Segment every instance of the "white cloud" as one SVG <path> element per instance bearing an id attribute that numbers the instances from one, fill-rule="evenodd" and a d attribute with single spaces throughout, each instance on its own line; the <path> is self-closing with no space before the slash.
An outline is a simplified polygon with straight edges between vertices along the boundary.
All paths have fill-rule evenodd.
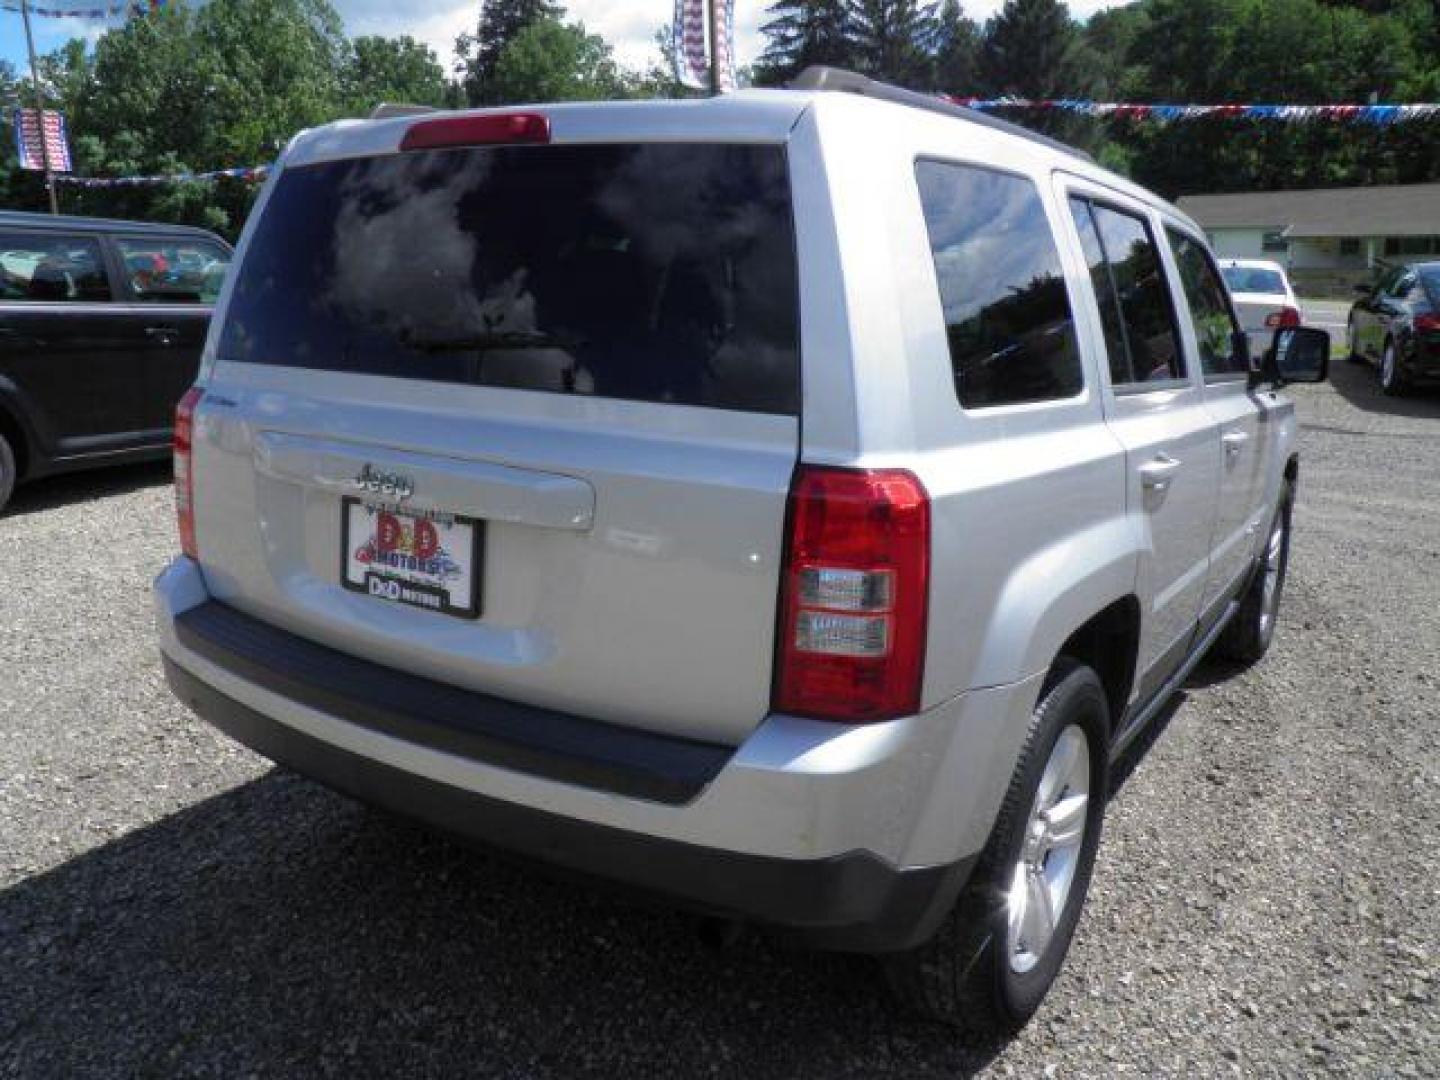
<path id="1" fill-rule="evenodd" d="M 453 62 L 455 38 L 462 32 L 473 30 L 480 10 L 480 0 L 333 0 L 350 34 L 410 35 L 430 46 L 448 72 Z M 636 68 L 647 66 L 655 57 L 653 33 L 672 18 L 674 0 L 563 0 L 568 19 L 582 21 L 590 31 L 604 36 L 621 62 Z M 754 62 L 765 45 L 760 30 L 771 0 L 736 0 L 736 51 L 739 64 Z M 36 19 L 37 45 L 42 53 L 58 46 L 70 36 L 85 36 L 92 40 L 113 22 L 87 24 L 72 20 Z M 961 0 L 967 16 L 981 22 L 1002 8 L 1004 0 Z M 1071 13 L 1083 18 L 1122 0 L 1070 0 Z M 23 65 L 23 49 L 18 33 L 0 47 L 0 55 Z"/>
<path id="2" fill-rule="evenodd" d="M 431 46 L 447 69 L 453 61 L 453 45 L 457 34 L 474 28 L 480 8 L 479 0 L 415 0 L 401 7 L 392 0 L 335 0 L 351 34 L 411 35 Z M 673 0 L 568 0 L 564 5 L 568 19 L 583 22 L 590 31 L 602 35 L 611 45 L 618 60 L 632 67 L 646 67 L 655 57 L 654 32 L 673 17 Z M 764 42 L 760 32 L 770 0 L 736 0 L 736 51 L 738 63 L 749 64 L 763 52 Z M 1005 0 L 962 0 L 962 7 L 969 17 L 981 22 L 998 12 Z M 1081 19 L 1124 0 L 1070 0 L 1071 12 Z"/>

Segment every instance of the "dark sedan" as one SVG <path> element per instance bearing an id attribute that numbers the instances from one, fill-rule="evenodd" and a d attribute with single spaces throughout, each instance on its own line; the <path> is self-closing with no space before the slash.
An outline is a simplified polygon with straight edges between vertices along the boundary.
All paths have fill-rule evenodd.
<path id="1" fill-rule="evenodd" d="M 1371 361 L 1378 365 L 1381 389 L 1388 395 L 1398 395 L 1415 386 L 1440 386 L 1440 262 L 1426 262 L 1389 267 L 1376 285 L 1356 285 L 1357 291 L 1365 294 L 1353 304 L 1349 319 L 1348 341 L 1351 359 L 1358 362 Z"/>

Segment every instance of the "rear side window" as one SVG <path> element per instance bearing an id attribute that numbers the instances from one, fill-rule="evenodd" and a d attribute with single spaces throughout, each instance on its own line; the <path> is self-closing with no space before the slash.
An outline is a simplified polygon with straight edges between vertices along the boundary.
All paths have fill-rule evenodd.
<path id="1" fill-rule="evenodd" d="M 1419 273 L 1422 284 L 1427 294 L 1426 300 L 1433 305 L 1440 301 L 1440 269 L 1422 269 Z"/>
<path id="2" fill-rule="evenodd" d="M 1094 286 L 1105 330 L 1112 385 L 1120 387 L 1185 379 L 1185 366 L 1179 343 L 1178 327 L 1157 248 L 1147 223 L 1142 218 L 1084 198 L 1072 197 L 1070 202 Z"/>
<path id="3" fill-rule="evenodd" d="M 1069 398 L 1082 392 L 1083 377 L 1071 310 L 1055 239 L 1035 185 L 1029 180 L 984 168 L 921 160 L 915 168 L 944 313 L 955 384 L 960 403 L 967 409 Z"/>
<path id="4" fill-rule="evenodd" d="M 0 231 L 0 300 L 77 302 L 102 302 L 112 299 L 98 241 L 91 237 L 20 233 Z"/>
<path id="5" fill-rule="evenodd" d="M 220 359 L 403 378 L 786 414 L 799 412 L 798 293 L 789 183 L 783 147 L 743 145 L 629 144 L 435 150 L 290 168 L 281 175 L 240 267 L 219 345 Z"/>
<path id="6" fill-rule="evenodd" d="M 1178 268 L 1192 318 L 1203 372 L 1206 376 L 1247 373 L 1249 369 L 1248 356 L 1235 348 L 1235 335 L 1239 329 L 1232 312 L 1225 289 L 1209 255 L 1199 242 L 1179 231 L 1167 228 L 1167 234 Z"/>
<path id="7" fill-rule="evenodd" d="M 160 238 L 156 239 L 117 238 L 117 243 L 133 296 L 138 300 L 156 303 L 214 303 L 219 294 L 230 259 L 225 249 L 208 242 Z"/>

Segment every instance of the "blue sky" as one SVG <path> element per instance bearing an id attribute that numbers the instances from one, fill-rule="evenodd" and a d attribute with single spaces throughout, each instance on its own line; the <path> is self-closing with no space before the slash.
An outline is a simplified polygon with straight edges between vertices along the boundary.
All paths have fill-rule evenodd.
<path id="1" fill-rule="evenodd" d="M 411 35 L 431 45 L 447 69 L 451 65 L 453 40 L 462 31 L 473 27 L 479 8 L 478 0 L 413 0 L 399 5 L 393 0 L 332 0 L 351 34 Z M 568 18 L 584 22 L 588 28 L 603 35 L 612 45 L 620 61 L 642 67 L 653 54 L 652 40 L 655 29 L 671 19 L 674 0 L 570 0 L 565 5 Z M 32 17 L 38 52 L 48 52 L 73 36 L 97 37 L 107 24 L 82 20 Z M 759 29 L 769 0 L 737 0 L 737 58 L 742 64 L 753 60 L 762 47 Z M 25 49 L 20 15 L 0 9 L 0 56 L 25 71 Z M 981 21 L 1002 7 L 1002 0 L 961 0 L 967 15 Z M 1080 18 L 1113 4 L 1115 0 L 1071 0 L 1070 9 Z M 104 0 L 39 0 L 57 6 L 84 6 Z"/>

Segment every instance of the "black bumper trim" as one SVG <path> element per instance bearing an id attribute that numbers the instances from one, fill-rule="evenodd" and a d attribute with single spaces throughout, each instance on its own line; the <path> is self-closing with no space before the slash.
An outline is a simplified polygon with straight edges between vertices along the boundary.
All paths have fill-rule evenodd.
<path id="1" fill-rule="evenodd" d="M 536 776 L 672 805 L 688 802 L 718 775 L 734 753 L 733 747 L 662 735 L 506 700 L 444 684 L 340 652 L 272 626 L 216 601 L 208 601 L 175 617 L 175 632 L 183 646 L 235 675 L 296 702 L 416 744 Z"/>
<path id="2" fill-rule="evenodd" d="M 491 798 L 408 772 L 330 744 L 274 720 L 225 695 L 168 657 L 163 657 L 167 680 L 177 696 L 208 722 L 268 758 L 346 794 L 487 846 L 663 897 L 678 906 L 712 915 L 749 920 L 787 929 L 810 945 L 851 951 L 882 952 L 910 948 L 929 938 L 949 911 L 973 866 L 974 858 L 947 865 L 901 870 L 864 851 L 818 860 L 792 860 L 707 848 L 599 825 Z"/>

